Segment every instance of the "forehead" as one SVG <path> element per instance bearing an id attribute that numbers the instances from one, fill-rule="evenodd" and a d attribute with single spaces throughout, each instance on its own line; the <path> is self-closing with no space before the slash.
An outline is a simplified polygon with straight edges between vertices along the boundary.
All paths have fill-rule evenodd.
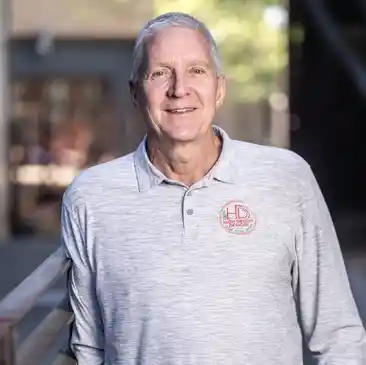
<path id="1" fill-rule="evenodd" d="M 194 61 L 200 61 L 210 63 L 211 61 L 211 52 L 210 45 L 200 31 L 194 29 L 172 26 L 159 31 L 151 40 L 147 50 L 148 60 L 149 64 L 158 63 L 167 63 L 177 61 L 185 61 L 189 62 Z"/>

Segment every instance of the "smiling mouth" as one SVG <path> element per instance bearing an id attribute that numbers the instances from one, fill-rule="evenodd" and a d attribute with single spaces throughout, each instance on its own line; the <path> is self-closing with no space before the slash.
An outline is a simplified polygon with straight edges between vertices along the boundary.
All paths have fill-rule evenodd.
<path id="1" fill-rule="evenodd" d="M 196 108 L 178 108 L 174 109 L 167 109 L 166 112 L 173 114 L 183 114 L 192 112 L 196 110 Z"/>

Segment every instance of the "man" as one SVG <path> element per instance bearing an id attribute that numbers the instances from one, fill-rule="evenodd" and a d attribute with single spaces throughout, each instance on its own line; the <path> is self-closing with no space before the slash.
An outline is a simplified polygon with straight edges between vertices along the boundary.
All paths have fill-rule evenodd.
<path id="1" fill-rule="evenodd" d="M 300 157 L 289 151 L 231 140 L 223 130 L 212 126 L 214 116 L 225 97 L 225 84 L 215 43 L 205 26 L 190 16 L 179 13 L 169 13 L 150 21 L 142 30 L 137 39 L 130 85 L 134 103 L 142 113 L 147 124 L 147 134 L 135 153 L 86 170 L 69 187 L 63 199 L 62 230 L 65 252 L 72 262 L 69 283 L 71 304 L 76 315 L 71 344 L 79 365 L 114 364 L 187 365 L 302 365 L 302 339 L 322 365 L 366 365 L 366 337 L 350 289 L 337 238 L 325 203 L 309 166 Z"/>

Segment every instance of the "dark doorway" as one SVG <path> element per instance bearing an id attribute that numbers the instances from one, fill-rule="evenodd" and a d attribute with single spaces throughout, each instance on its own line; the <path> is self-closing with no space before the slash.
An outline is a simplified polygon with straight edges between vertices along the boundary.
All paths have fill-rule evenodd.
<path id="1" fill-rule="evenodd" d="M 290 20 L 292 32 L 290 38 L 290 107 L 293 120 L 300 121 L 291 132 L 291 149 L 305 158 L 311 165 L 329 206 L 339 234 L 342 248 L 362 245 L 366 227 L 366 166 L 364 159 L 366 128 L 366 99 L 344 63 L 338 58 L 337 53 L 316 24 L 309 8 L 310 1 L 291 0 Z M 327 13 L 333 20 L 339 32 L 361 64 L 366 68 L 366 46 L 366 25 L 358 1 L 332 1 L 322 2 Z M 304 36 L 294 38 L 294 28 Z"/>

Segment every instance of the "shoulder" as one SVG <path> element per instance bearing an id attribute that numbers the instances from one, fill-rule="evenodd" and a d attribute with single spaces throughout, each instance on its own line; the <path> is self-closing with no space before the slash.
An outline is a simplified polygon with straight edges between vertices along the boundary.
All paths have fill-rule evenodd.
<path id="1" fill-rule="evenodd" d="M 309 164 L 298 154 L 290 150 L 273 146 L 261 145 L 253 143 L 234 140 L 231 140 L 232 147 L 234 152 L 234 159 L 243 161 L 242 159 L 253 165 L 259 164 L 261 166 L 271 166 L 275 165 L 286 170 L 290 169 L 301 170 L 309 168 Z"/>
<path id="2" fill-rule="evenodd" d="M 250 176 L 258 178 L 266 183 L 279 184 L 293 183 L 301 188 L 306 179 L 308 181 L 313 178 L 311 167 L 306 160 L 296 153 L 287 149 L 270 146 L 260 145 L 253 143 L 232 140 L 233 162 L 240 176 L 245 180 Z"/>
<path id="3" fill-rule="evenodd" d="M 127 155 L 108 162 L 93 166 L 83 171 L 77 176 L 74 179 L 65 192 L 63 198 L 63 204 L 69 207 L 76 207 L 80 205 L 85 205 L 86 202 L 97 201 L 103 200 L 108 195 L 127 190 L 129 191 L 137 189 L 133 153 Z"/>

